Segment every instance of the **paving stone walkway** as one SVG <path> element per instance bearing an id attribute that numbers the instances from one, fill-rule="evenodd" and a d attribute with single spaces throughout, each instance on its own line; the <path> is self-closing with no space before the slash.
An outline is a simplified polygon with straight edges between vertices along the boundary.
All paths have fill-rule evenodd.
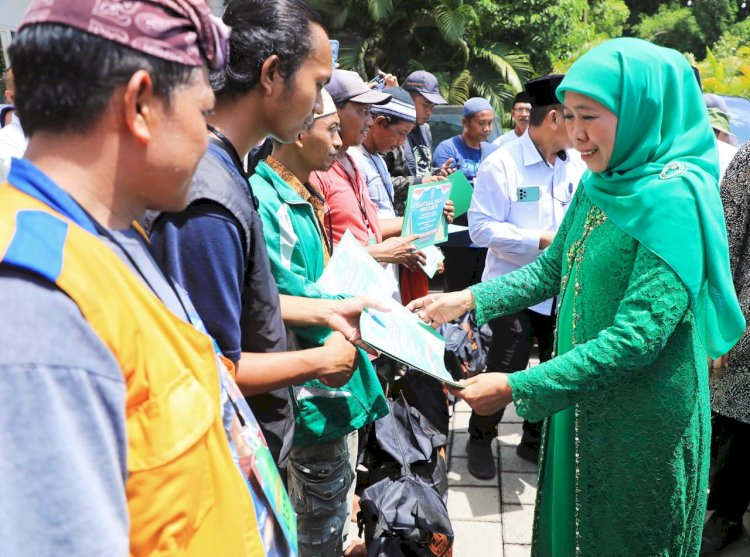
<path id="1" fill-rule="evenodd" d="M 498 476 L 492 480 L 478 480 L 468 472 L 466 451 L 467 431 L 470 409 L 464 402 L 460 401 L 452 418 L 449 445 L 449 486 L 448 508 L 455 534 L 454 557 L 530 557 L 531 537 L 534 504 L 536 495 L 536 466 L 518 457 L 514 449 L 520 441 L 522 432 L 522 419 L 516 413 L 512 404 L 508 407 L 500 424 L 498 437 L 493 443 L 493 450 L 498 462 Z M 712 557 L 750 557 L 750 513 L 745 513 L 745 536 Z"/>

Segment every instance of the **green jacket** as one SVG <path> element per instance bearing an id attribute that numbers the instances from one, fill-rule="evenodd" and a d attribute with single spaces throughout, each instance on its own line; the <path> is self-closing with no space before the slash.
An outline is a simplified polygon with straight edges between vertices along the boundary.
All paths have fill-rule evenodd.
<path id="1" fill-rule="evenodd" d="M 324 266 L 323 250 L 318 224 L 311 205 L 307 202 L 270 167 L 262 161 L 249 181 L 259 202 L 259 209 L 273 274 L 281 294 L 314 298 L 335 299 L 340 297 L 324 293 L 315 283 L 322 273 Z M 296 421 L 294 444 L 298 446 L 328 442 L 341 437 L 387 414 L 388 408 L 379 381 L 366 353 L 359 348 L 359 363 L 349 382 L 341 388 L 330 388 L 316 379 L 291 388 L 291 392 Z M 292 327 L 303 348 L 320 347 L 331 333 L 330 328 L 316 327 Z"/>

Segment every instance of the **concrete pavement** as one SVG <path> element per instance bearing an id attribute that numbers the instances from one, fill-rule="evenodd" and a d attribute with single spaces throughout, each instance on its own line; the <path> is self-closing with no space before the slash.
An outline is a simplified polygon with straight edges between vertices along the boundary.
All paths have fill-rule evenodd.
<path id="1" fill-rule="evenodd" d="M 523 420 L 516 414 L 513 404 L 508 407 L 500 424 L 498 437 L 493 444 L 493 450 L 498 461 L 498 476 L 492 480 L 478 480 L 468 472 L 466 451 L 467 431 L 470 410 L 464 401 L 460 401 L 452 418 L 449 442 L 449 486 L 448 508 L 455 535 L 454 557 L 530 557 L 533 511 L 536 494 L 536 466 L 518 457 L 514 451 L 521 438 Z M 750 557 L 750 513 L 745 513 L 745 535 L 738 541 L 711 557 Z"/>

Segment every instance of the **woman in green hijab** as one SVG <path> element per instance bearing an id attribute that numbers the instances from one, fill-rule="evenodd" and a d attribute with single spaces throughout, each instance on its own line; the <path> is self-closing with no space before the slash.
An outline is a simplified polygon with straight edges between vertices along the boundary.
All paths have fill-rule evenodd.
<path id="1" fill-rule="evenodd" d="M 419 299 L 409 305 L 426 323 L 443 323 L 475 307 L 479 323 L 524 308 L 554 296 L 559 296 L 556 357 L 533 368 L 511 374 L 487 373 L 468 380 L 460 394 L 477 412 L 490 414 L 513 400 L 519 414 L 529 420 L 544 420 L 532 553 L 536 556 L 691 556 L 698 555 L 705 505 L 710 437 L 707 356 L 718 357 L 727 352 L 744 331 L 745 324 L 732 285 L 723 212 L 719 195 L 717 153 L 702 96 L 689 64 L 680 53 L 636 39 L 614 39 L 591 50 L 573 65 L 558 89 L 569 134 L 589 167 L 553 243 L 535 262 L 515 272 L 460 292 Z"/>

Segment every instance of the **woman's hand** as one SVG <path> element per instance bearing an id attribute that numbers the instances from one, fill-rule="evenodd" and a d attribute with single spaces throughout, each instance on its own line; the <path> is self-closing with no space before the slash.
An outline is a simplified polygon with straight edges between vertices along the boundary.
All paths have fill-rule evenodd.
<path id="1" fill-rule="evenodd" d="M 463 389 L 450 389 L 453 395 L 466 401 L 469 405 L 478 415 L 487 416 L 497 413 L 512 401 L 512 390 L 507 379 L 507 374 L 494 372 L 496 373 L 484 373 L 460 382 L 464 387 Z"/>
<path id="2" fill-rule="evenodd" d="M 468 289 L 463 291 L 440 294 L 433 294 L 415 300 L 408 304 L 406 308 L 414 313 L 425 323 L 431 326 L 436 327 L 452 320 L 475 308 L 473 295 Z"/>

